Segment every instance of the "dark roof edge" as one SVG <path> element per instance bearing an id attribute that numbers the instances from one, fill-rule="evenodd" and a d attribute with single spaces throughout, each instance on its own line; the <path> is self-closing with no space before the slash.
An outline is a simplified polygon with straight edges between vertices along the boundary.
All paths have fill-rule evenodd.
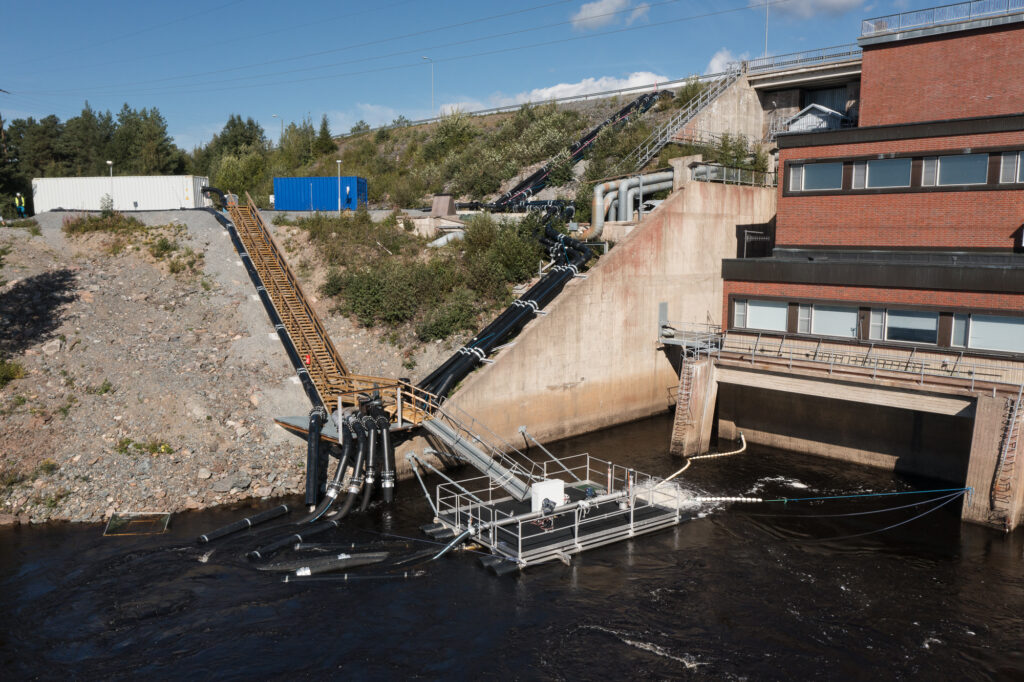
<path id="1" fill-rule="evenodd" d="M 932 121 L 851 128 L 823 132 L 805 133 L 789 133 L 777 135 L 776 144 L 780 149 L 885 141 L 931 137 L 941 137 L 987 133 L 1010 132 L 1024 130 L 1024 112 L 1018 113 Z"/>

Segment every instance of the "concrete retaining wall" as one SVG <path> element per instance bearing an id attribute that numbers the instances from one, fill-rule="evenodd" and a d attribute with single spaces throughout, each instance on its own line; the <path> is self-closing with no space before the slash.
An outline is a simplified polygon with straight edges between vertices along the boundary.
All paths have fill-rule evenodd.
<path id="1" fill-rule="evenodd" d="M 511 442 L 519 442 L 518 426 L 524 424 L 541 440 L 564 438 L 667 411 L 677 376 L 656 346 L 658 302 L 670 301 L 669 316 L 674 321 L 720 322 L 722 293 L 721 259 L 736 255 L 738 225 L 766 223 L 776 213 L 774 190 L 690 181 L 648 216 L 587 274 L 587 279 L 574 279 L 548 309 L 549 314 L 534 321 L 515 339 L 515 346 L 495 355 L 496 362 L 477 371 L 453 394 L 452 401 Z"/>

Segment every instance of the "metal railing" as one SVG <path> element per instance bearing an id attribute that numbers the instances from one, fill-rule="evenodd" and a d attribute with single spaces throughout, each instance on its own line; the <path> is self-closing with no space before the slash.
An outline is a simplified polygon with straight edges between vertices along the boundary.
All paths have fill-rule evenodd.
<path id="1" fill-rule="evenodd" d="M 768 187 L 776 187 L 776 173 L 731 167 L 710 163 L 702 163 L 692 168 L 692 179 L 696 181 Z"/>
<path id="2" fill-rule="evenodd" d="M 928 357 L 928 354 L 941 353 L 941 349 L 910 347 L 903 354 L 888 348 L 881 352 L 872 344 L 865 348 L 852 348 L 839 341 L 801 338 L 795 339 L 780 333 L 749 331 L 726 331 L 714 332 L 715 326 L 689 323 L 670 322 L 663 325 L 659 342 L 684 346 L 696 354 L 710 357 L 716 360 L 739 359 L 753 363 L 759 360 L 780 364 L 791 370 L 796 366 L 814 367 L 832 374 L 854 370 L 861 375 L 869 374 L 872 379 L 881 377 L 909 379 L 921 385 L 940 379 L 953 379 L 963 382 L 963 387 L 971 390 L 991 390 L 994 384 L 1015 389 L 1024 383 L 1024 363 L 1005 365 L 975 361 L 965 358 L 963 352 L 944 354 L 940 357 Z"/>
<path id="3" fill-rule="evenodd" d="M 560 463 L 544 462 L 544 478 L 558 478 L 571 485 L 592 485 L 598 495 L 620 493 L 623 504 L 610 504 L 602 508 L 586 504 L 571 504 L 569 499 L 553 500 L 557 505 L 570 507 L 542 516 L 500 508 L 495 504 L 511 499 L 487 477 L 477 477 L 455 483 L 443 483 L 436 488 L 436 508 L 438 519 L 461 530 L 473 527 L 480 529 L 476 539 L 496 552 L 524 566 L 558 558 L 562 554 L 569 554 L 678 522 L 680 509 L 684 507 L 683 491 L 675 486 L 657 487 L 662 479 L 584 454 L 560 458 Z M 654 510 L 641 518 L 637 518 L 637 511 Z M 529 546 L 524 546 L 524 540 L 529 540 Z"/>
<path id="4" fill-rule="evenodd" d="M 990 18 L 1024 12 L 1024 0 L 974 0 L 974 1 L 946 5 L 862 20 L 861 38 L 889 33 L 967 21 L 983 18 Z"/>
<path id="5" fill-rule="evenodd" d="M 862 53 L 861 48 L 855 44 L 845 44 L 837 46 L 828 47 L 805 51 L 765 57 L 749 60 L 745 62 L 748 75 L 835 62 L 847 61 L 860 58 Z"/>
<path id="6" fill-rule="evenodd" d="M 681 110 L 661 126 L 656 129 L 629 154 L 619 162 L 618 167 L 639 170 L 645 166 L 683 127 L 741 77 L 742 71 L 740 64 L 732 63 L 728 71 L 719 79 L 714 81 Z"/>

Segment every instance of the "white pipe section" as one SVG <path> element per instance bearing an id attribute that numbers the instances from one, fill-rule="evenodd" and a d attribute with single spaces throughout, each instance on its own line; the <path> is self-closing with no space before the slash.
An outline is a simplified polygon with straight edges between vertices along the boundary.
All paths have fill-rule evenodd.
<path id="1" fill-rule="evenodd" d="M 626 207 L 630 211 L 630 215 L 619 219 L 623 220 L 631 220 L 631 211 L 635 199 L 639 193 L 641 202 L 644 195 L 667 189 L 671 189 L 673 185 L 673 181 L 667 181 L 649 185 L 645 183 L 641 186 L 631 188 L 627 190 L 627 198 Z"/>
<path id="2" fill-rule="evenodd" d="M 456 240 L 462 239 L 464 236 L 464 230 L 458 229 L 449 232 L 436 239 L 433 241 L 429 242 L 427 246 L 433 248 L 438 248 Z"/>
<path id="3" fill-rule="evenodd" d="M 631 187 L 640 185 L 641 178 L 646 191 L 647 185 L 672 180 L 674 176 L 674 171 L 663 171 L 640 176 L 634 176 L 606 182 L 595 186 L 592 205 L 591 228 L 582 235 L 582 239 L 598 239 L 602 234 L 606 215 L 611 207 L 612 199 L 606 193 L 617 189 L 618 214 L 627 214 L 627 190 Z"/>

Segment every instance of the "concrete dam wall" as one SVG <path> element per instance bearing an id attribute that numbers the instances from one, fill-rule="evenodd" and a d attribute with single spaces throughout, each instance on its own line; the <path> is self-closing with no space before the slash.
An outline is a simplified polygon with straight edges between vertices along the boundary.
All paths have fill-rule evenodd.
<path id="1" fill-rule="evenodd" d="M 656 347 L 659 301 L 670 301 L 669 313 L 672 320 L 721 323 L 722 295 L 721 260 L 737 254 L 738 233 L 745 227 L 767 224 L 775 214 L 775 189 L 687 181 L 628 234 L 582 278 L 572 281 L 542 316 L 526 327 L 511 346 L 494 357 L 495 363 L 476 371 L 452 396 L 451 401 L 510 442 L 522 441 L 516 430 L 523 424 L 541 441 L 564 438 L 667 411 L 672 402 L 669 392 L 679 381 L 671 365 Z"/>

